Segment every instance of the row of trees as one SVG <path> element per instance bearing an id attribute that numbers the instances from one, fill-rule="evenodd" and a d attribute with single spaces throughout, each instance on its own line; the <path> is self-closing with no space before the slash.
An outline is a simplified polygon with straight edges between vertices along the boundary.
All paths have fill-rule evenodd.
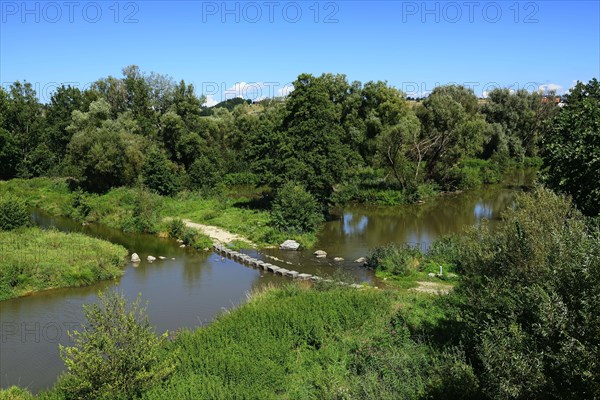
<path id="1" fill-rule="evenodd" d="M 511 160 L 523 161 L 524 157 L 540 155 L 541 143 L 551 150 L 551 134 L 556 127 L 552 122 L 561 109 L 538 93 L 498 89 L 491 92 L 487 100 L 481 101 L 467 88 L 455 85 L 438 87 L 423 102 L 408 102 L 403 93 L 384 82 L 350 83 L 344 75 L 325 74 L 318 77 L 302 73 L 294 83 L 294 91 L 285 99 L 266 100 L 256 104 L 240 101 L 209 110 L 202 106 L 204 98 L 196 96 L 193 86 L 156 73 L 144 74 L 135 65 L 124 69 L 122 78 L 109 77 L 98 81 L 88 90 L 66 87 L 58 88 L 47 105 L 39 103 L 31 84 L 16 82 L 6 91 L 0 89 L 0 178 L 30 177 L 48 174 L 75 177 L 86 190 L 101 192 L 115 186 L 130 185 L 140 182 L 161 194 L 170 195 L 183 188 L 194 189 L 213 186 L 226 174 L 243 175 L 248 182 L 272 185 L 275 189 L 290 180 L 300 183 L 323 204 L 327 203 L 339 186 L 355 178 L 358 170 L 369 169 L 381 172 L 379 180 L 386 187 L 409 191 L 426 182 L 447 189 L 458 188 L 467 177 L 463 168 L 468 159 L 478 158 L 501 168 Z M 563 120 L 563 130 L 570 122 Z"/>

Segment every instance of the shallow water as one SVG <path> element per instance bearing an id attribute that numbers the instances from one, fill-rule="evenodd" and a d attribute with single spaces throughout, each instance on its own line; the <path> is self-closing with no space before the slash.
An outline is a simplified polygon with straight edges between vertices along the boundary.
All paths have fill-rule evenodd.
<path id="1" fill-rule="evenodd" d="M 180 328 L 192 328 L 206 324 L 225 309 L 229 309 L 245 301 L 248 292 L 268 284 L 280 284 L 288 279 L 246 267 L 212 253 L 206 254 L 187 249 L 181 249 L 175 241 L 149 235 L 129 234 L 98 225 L 84 226 L 66 218 L 52 217 L 38 211 L 33 214 L 34 222 L 41 227 L 53 227 L 65 231 L 77 231 L 123 245 L 131 252 L 137 252 L 143 260 L 137 267 L 129 263 L 122 278 L 113 282 L 101 282 L 85 288 L 72 288 L 47 291 L 21 298 L 0 302 L 0 387 L 19 385 L 35 391 L 51 386 L 64 368 L 59 355 L 58 344 L 70 344 L 66 330 L 71 330 L 83 322 L 82 305 L 97 301 L 97 292 L 108 289 L 116 289 L 123 292 L 128 299 L 134 300 L 140 292 L 143 300 L 148 302 L 147 310 L 150 321 L 159 333 Z M 464 228 L 486 219 L 495 224 L 501 212 L 513 202 L 514 198 L 532 179 L 532 173 L 521 173 L 511 177 L 507 183 L 465 193 L 445 196 L 417 205 L 394 207 L 373 207 L 357 206 L 334 211 L 335 218 L 325 223 L 319 234 L 315 248 L 297 252 L 283 251 L 275 249 L 246 253 L 286 268 L 318 275 L 331 274 L 339 267 L 359 281 L 377 281 L 370 272 L 352 261 L 359 257 L 366 256 L 370 248 L 391 242 L 414 244 L 426 249 L 431 242 L 442 235 L 461 232 Z M 317 248 L 328 252 L 328 258 L 318 260 L 312 254 Z M 151 263 L 145 261 L 148 255 L 168 257 Z M 334 262 L 333 257 L 344 257 L 345 262 Z"/>

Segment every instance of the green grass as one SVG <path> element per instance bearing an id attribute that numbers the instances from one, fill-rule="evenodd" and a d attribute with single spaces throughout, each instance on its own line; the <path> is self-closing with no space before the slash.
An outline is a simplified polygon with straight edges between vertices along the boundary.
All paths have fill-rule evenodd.
<path id="1" fill-rule="evenodd" d="M 127 250 L 121 246 L 80 234 L 71 233 L 67 234 L 56 231 L 47 231 L 36 228 L 23 228 L 8 232 L 0 231 L 0 296 L 0 301 L 29 294 L 34 292 L 52 288 L 85 286 L 100 280 L 113 279 L 122 275 Z"/>
<path id="2" fill-rule="evenodd" d="M 167 218 L 176 218 L 189 219 L 195 222 L 217 226 L 236 234 L 240 235 L 260 246 L 276 245 L 287 239 L 295 239 L 305 247 L 311 247 L 316 241 L 316 234 L 305 234 L 291 235 L 285 234 L 270 226 L 270 214 L 267 210 L 253 208 L 252 203 L 264 188 L 254 189 L 253 193 L 247 186 L 243 186 L 243 190 L 239 191 L 230 187 L 225 193 L 208 196 L 192 192 L 183 192 L 173 197 L 151 196 L 151 206 L 159 211 L 159 220 L 154 223 L 154 231 L 167 230 L 167 222 L 159 222 Z M 18 179 L 0 182 L 0 195 L 9 193 L 26 201 L 29 206 L 40 208 L 54 215 L 59 215 L 102 224 L 113 228 L 126 230 L 135 225 L 132 221 L 138 192 L 136 188 L 116 188 L 102 195 L 84 193 L 83 200 L 70 191 L 64 179 L 58 178 L 37 178 L 28 180 Z"/>
<path id="3" fill-rule="evenodd" d="M 164 347 L 164 354 L 177 354 L 178 368 L 168 380 L 149 389 L 142 395 L 143 399 L 342 399 L 348 398 L 397 399 L 417 399 L 427 392 L 431 376 L 434 350 L 427 344 L 411 339 L 411 328 L 416 333 L 437 323 L 443 316 L 433 296 L 368 289 L 360 291 L 346 288 L 324 290 L 308 289 L 292 284 L 282 288 L 265 290 L 253 294 L 247 304 L 223 314 L 207 327 L 177 333 L 175 340 Z M 37 396 L 44 399 L 63 399 L 58 384 L 55 389 Z M 409 319 L 407 314 L 409 310 L 414 316 Z M 414 313 L 415 308 L 420 308 L 422 312 Z"/>

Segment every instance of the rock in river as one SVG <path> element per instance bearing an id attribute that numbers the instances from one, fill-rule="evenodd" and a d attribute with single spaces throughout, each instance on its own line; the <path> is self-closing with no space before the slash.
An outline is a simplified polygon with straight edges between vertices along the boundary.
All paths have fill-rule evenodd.
<path id="1" fill-rule="evenodd" d="M 312 254 L 318 258 L 324 258 L 328 255 L 327 254 L 325 251 L 321 250 L 317 250 Z"/>
<path id="2" fill-rule="evenodd" d="M 138 254 L 137 253 L 133 253 L 131 257 L 131 262 L 135 263 L 139 263 L 141 260 Z"/>
<path id="3" fill-rule="evenodd" d="M 364 264 L 368 261 L 367 260 L 365 257 L 361 257 L 357 259 L 353 262 L 357 263 Z"/>
<path id="4" fill-rule="evenodd" d="M 336 262 L 340 262 L 344 261 L 344 258 L 340 257 L 335 257 L 333 260 Z"/>
<path id="5" fill-rule="evenodd" d="M 286 241 L 281 244 L 280 244 L 279 248 L 282 250 L 299 250 L 297 249 L 301 246 L 300 245 L 297 241 L 293 240 L 286 240 Z"/>
<path id="6" fill-rule="evenodd" d="M 147 258 L 148 261 L 151 262 L 155 261 L 156 259 L 156 257 L 149 255 Z"/>

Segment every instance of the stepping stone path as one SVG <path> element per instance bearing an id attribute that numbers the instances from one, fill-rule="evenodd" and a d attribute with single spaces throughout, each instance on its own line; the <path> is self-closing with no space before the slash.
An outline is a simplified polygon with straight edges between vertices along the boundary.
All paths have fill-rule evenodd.
<path id="1" fill-rule="evenodd" d="M 253 258 L 249 256 L 230 249 L 219 243 L 215 243 L 213 246 L 214 251 L 218 254 L 224 257 L 227 257 L 244 265 L 286 277 L 303 281 L 310 280 L 314 282 L 321 281 L 333 283 L 334 281 L 328 279 L 326 280 L 320 277 L 311 274 L 301 273 L 297 271 L 285 269 L 269 263 Z M 339 281 L 338 284 L 347 286 L 358 289 L 364 288 L 364 286 L 359 284 L 353 284 L 349 285 Z"/>

